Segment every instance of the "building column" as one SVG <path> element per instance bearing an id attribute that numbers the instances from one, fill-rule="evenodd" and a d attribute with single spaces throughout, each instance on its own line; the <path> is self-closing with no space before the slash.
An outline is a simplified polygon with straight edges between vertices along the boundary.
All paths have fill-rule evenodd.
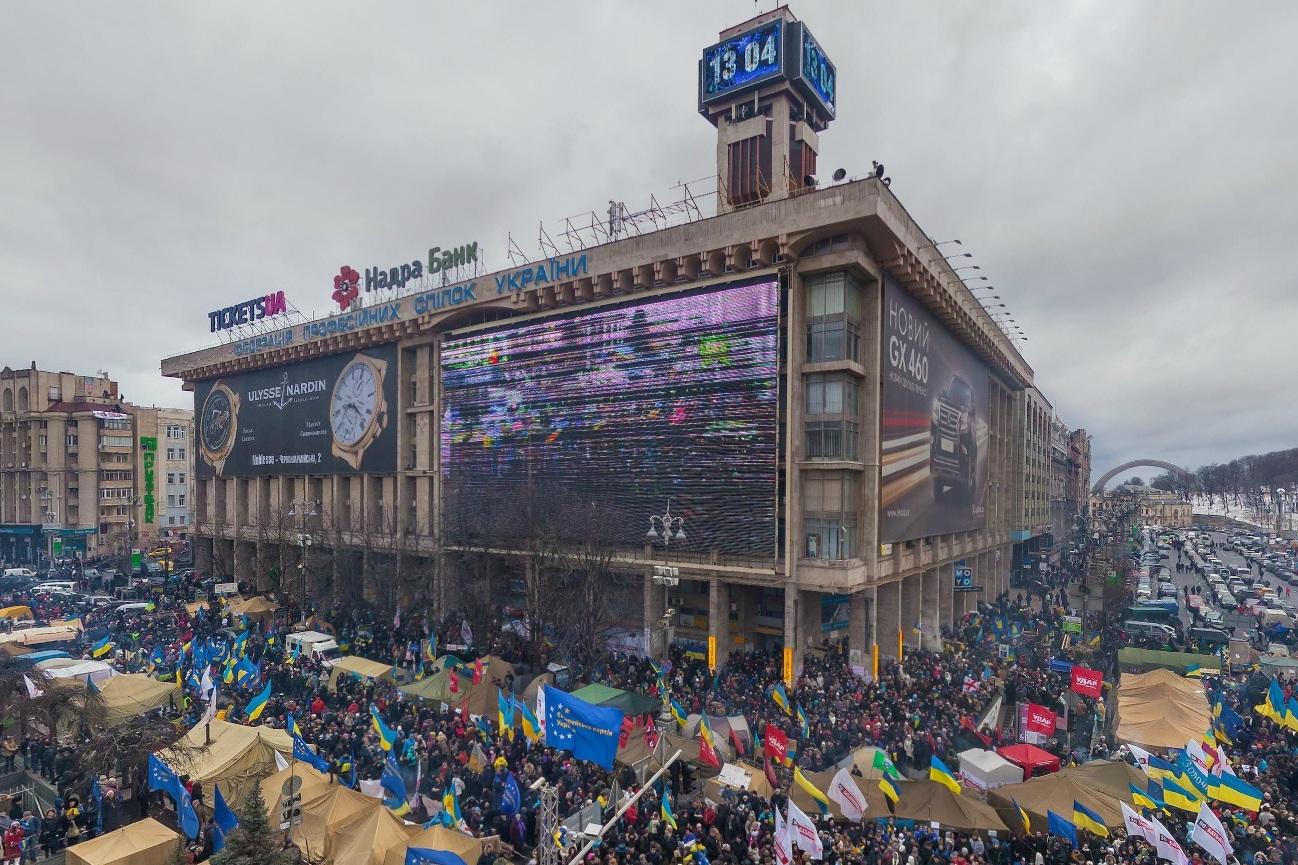
<path id="1" fill-rule="evenodd" d="M 716 641 L 716 663 L 718 667 L 724 664 L 730 652 L 730 623 L 729 619 L 730 587 L 723 579 L 715 578 L 709 581 L 709 638 Z"/>
<path id="2" fill-rule="evenodd" d="M 817 591 L 808 591 L 804 590 L 799 593 L 799 615 L 798 628 L 799 652 L 795 657 L 795 667 L 800 670 L 805 653 L 812 647 L 820 644 L 823 640 L 823 633 L 821 629 L 821 593 Z"/>
<path id="3" fill-rule="evenodd" d="M 941 615 L 939 597 L 943 571 L 950 569 L 948 564 L 924 572 L 921 587 L 921 603 L 919 619 L 922 624 L 922 647 L 928 650 L 940 652 L 943 644 L 941 633 L 943 622 Z"/>
<path id="4" fill-rule="evenodd" d="M 236 540 L 233 542 L 233 571 L 235 580 L 245 580 L 256 586 L 255 547 L 253 543 Z"/>
<path id="5" fill-rule="evenodd" d="M 876 588 L 876 625 L 877 641 L 881 657 L 890 658 L 898 658 L 899 638 L 901 623 L 901 584 L 899 580 L 881 585 Z"/>
<path id="6" fill-rule="evenodd" d="M 871 666 L 871 649 L 872 629 L 870 625 L 869 609 L 871 605 L 864 591 L 851 594 L 849 601 L 849 622 L 848 643 L 849 663 L 868 672 Z"/>
<path id="7" fill-rule="evenodd" d="M 798 636 L 798 597 L 799 591 L 795 585 L 786 584 L 784 590 L 783 644 L 781 648 L 785 650 L 792 649 L 795 674 L 802 657 Z"/>
<path id="8" fill-rule="evenodd" d="M 944 575 L 939 582 L 938 597 L 939 616 L 942 624 L 954 627 L 958 624 L 953 601 L 954 594 L 954 564 L 943 566 L 944 571 L 950 571 L 949 575 Z"/>
<path id="9" fill-rule="evenodd" d="M 919 648 L 915 643 L 915 628 L 920 620 L 921 604 L 923 581 L 923 571 L 903 579 L 901 589 L 901 603 L 902 607 L 901 622 L 905 644 L 912 648 Z"/>
<path id="10" fill-rule="evenodd" d="M 191 542 L 192 544 L 195 570 L 205 575 L 212 574 L 213 555 L 212 551 L 213 539 L 194 535 Z"/>
<path id="11" fill-rule="evenodd" d="M 651 567 L 647 567 L 644 574 L 643 585 L 643 636 L 647 653 L 652 659 L 665 657 L 664 632 L 656 631 L 656 626 L 664 610 L 661 604 L 662 588 L 653 584 Z"/>

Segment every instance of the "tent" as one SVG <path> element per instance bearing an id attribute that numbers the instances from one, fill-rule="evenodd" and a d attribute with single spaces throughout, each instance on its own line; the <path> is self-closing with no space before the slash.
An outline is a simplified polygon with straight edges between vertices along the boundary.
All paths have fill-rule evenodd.
<path id="1" fill-rule="evenodd" d="M 277 817 L 286 784 L 292 776 L 300 779 L 297 787 L 301 802 L 308 802 L 316 799 L 337 785 L 331 782 L 329 776 L 316 770 L 306 762 L 292 761 L 289 766 L 267 777 L 260 782 L 260 789 L 273 825 L 280 825 Z"/>
<path id="2" fill-rule="evenodd" d="M 1023 783 L 1001 787 L 988 793 L 988 801 L 1018 829 L 1020 825 L 1012 803 L 1016 801 L 1029 813 L 1034 831 L 1045 831 L 1048 809 L 1062 815 L 1071 815 L 1074 801 L 1078 801 L 1100 814 L 1107 826 L 1114 827 L 1124 825 L 1119 802 L 1132 803 L 1124 782 L 1121 789 L 1117 788 L 1121 770 L 1114 771 L 1109 761 L 1094 761 L 1105 765 L 1088 768 L 1092 764 L 1032 779 Z"/>
<path id="3" fill-rule="evenodd" d="M 250 619 L 260 622 L 264 622 L 273 619 L 275 612 L 279 609 L 279 605 L 262 597 L 254 597 L 249 599 L 240 599 L 233 601 L 230 605 L 230 611 L 233 616 L 246 616 Z"/>
<path id="4" fill-rule="evenodd" d="M 996 752 L 1006 760 L 1021 768 L 1025 777 L 1032 777 L 1049 773 L 1058 772 L 1060 768 L 1060 759 L 1049 752 L 1027 743 L 1000 747 Z"/>
<path id="5" fill-rule="evenodd" d="M 661 700 L 642 694 L 631 692 L 601 684 L 591 684 L 572 692 L 573 696 L 595 705 L 617 708 L 623 711 L 625 715 L 632 716 L 656 713 L 662 706 Z"/>
<path id="6" fill-rule="evenodd" d="M 867 803 L 867 817 L 890 815 L 887 800 L 879 787 L 877 779 L 867 779 L 856 775 L 849 770 L 849 775 Z M 806 773 L 807 779 L 822 792 L 828 793 L 834 776 L 838 773 L 837 767 L 823 771 Z M 811 796 L 795 784 L 790 789 L 791 798 L 805 813 L 812 814 L 816 813 L 817 805 Z M 841 820 L 842 814 L 839 805 L 831 799 L 829 807 L 831 816 Z"/>
<path id="7" fill-rule="evenodd" d="M 95 660 L 82 660 L 63 658 L 53 658 L 36 663 L 36 668 L 45 672 L 49 677 L 57 679 L 73 679 L 84 682 L 88 676 L 96 685 L 101 687 L 118 674 L 110 664 Z"/>
<path id="8" fill-rule="evenodd" d="M 859 774 L 863 779 L 877 779 L 883 777 L 883 770 L 874 767 L 875 752 L 881 750 L 874 746 L 862 746 L 837 763 L 835 768 L 847 768 L 855 774 Z"/>
<path id="9" fill-rule="evenodd" d="M 302 822 L 291 829 L 289 837 L 312 862 L 331 856 L 331 837 L 336 828 L 374 810 L 387 810 L 380 800 L 338 784 L 330 786 L 314 798 L 308 800 L 304 795 L 301 807 Z M 277 823 L 277 817 L 271 816 L 272 825 Z M 332 857 L 337 861 L 351 861 Z"/>
<path id="10" fill-rule="evenodd" d="M 455 854 L 468 865 L 476 865 L 483 852 L 483 844 L 479 839 L 443 826 L 432 826 L 410 837 L 404 846 L 389 849 L 384 858 L 384 865 L 404 865 L 406 848 L 422 848 L 448 851 Z"/>
<path id="11" fill-rule="evenodd" d="M 170 860 L 180 836 L 175 832 L 153 818 L 146 818 L 119 829 L 66 848 L 66 860 L 69 865 L 164 865 Z"/>
<path id="12" fill-rule="evenodd" d="M 211 803 L 210 787 L 219 782 L 227 802 L 245 801 L 253 785 L 276 770 L 275 752 L 287 758 L 292 755 L 292 738 L 286 731 L 259 725 L 248 727 L 214 719 L 210 722 L 197 724 L 181 740 L 180 746 L 164 750 L 158 756 L 178 774 L 186 774 L 204 785 L 207 801 Z"/>
<path id="13" fill-rule="evenodd" d="M 331 690 L 335 690 L 338 678 L 345 673 L 360 679 L 376 680 L 381 679 L 392 680 L 393 666 L 362 657 L 349 655 L 341 657 L 333 664 L 330 674 L 328 686 Z"/>
<path id="14" fill-rule="evenodd" d="M 706 780 L 703 785 L 704 797 L 714 802 L 721 803 L 725 789 L 741 791 L 751 791 L 768 800 L 774 791 L 766 777 L 762 768 L 744 762 L 724 763 L 717 777 Z M 795 788 L 796 792 L 803 793 L 800 789 Z"/>
<path id="15" fill-rule="evenodd" d="M 1188 739 L 1198 739 L 1211 723 L 1211 714 L 1201 681 L 1186 678 L 1164 669 L 1157 669 L 1145 674 L 1123 674 L 1117 692 L 1117 740 L 1124 743 L 1133 743 L 1147 748 L 1164 749 L 1184 747 Z"/>
<path id="16" fill-rule="evenodd" d="M 420 831 L 418 825 L 408 825 L 378 800 L 370 799 L 373 804 L 370 808 L 329 829 L 325 851 L 333 862 L 349 865 L 383 865 L 388 852 L 395 850 L 405 851 L 412 836 Z"/>
<path id="17" fill-rule="evenodd" d="M 970 794 L 954 794 L 944 785 L 934 781 L 903 781 L 898 783 L 900 796 L 895 808 L 897 818 L 914 820 L 918 823 L 938 823 L 941 827 L 967 832 L 1007 831 L 1006 825 L 993 807 Z M 886 807 L 874 816 L 884 816 L 888 813 Z M 869 813 L 875 810 L 871 800 Z M 1072 814 L 1071 805 L 1068 814 Z"/>
<path id="18" fill-rule="evenodd" d="M 1130 764 L 1121 761 L 1093 760 L 1078 767 L 1069 768 L 1062 771 L 1065 776 L 1079 779 L 1093 789 L 1119 799 L 1125 799 L 1129 793 L 1129 786 L 1133 784 L 1139 787 L 1145 786 L 1148 779 L 1141 770 Z"/>
<path id="19" fill-rule="evenodd" d="M 1133 671 L 1161 669 L 1183 673 L 1192 667 L 1209 668 L 1217 666 L 1220 662 L 1219 656 L 1212 654 L 1182 653 L 1132 647 L 1124 647 L 1118 651 L 1119 666 L 1125 676 Z"/>
<path id="20" fill-rule="evenodd" d="M 1021 783 L 1024 779 L 1024 771 L 1022 767 L 1007 760 L 996 752 L 980 749 L 970 749 L 959 753 L 959 774 L 965 782 L 983 792 L 1008 784 Z"/>
<path id="21" fill-rule="evenodd" d="M 104 710 L 101 726 L 106 727 L 115 726 L 135 717 L 165 706 L 175 707 L 181 704 L 182 689 L 172 681 L 161 681 L 142 674 L 122 674 L 114 676 L 100 686 L 100 695 Z"/>

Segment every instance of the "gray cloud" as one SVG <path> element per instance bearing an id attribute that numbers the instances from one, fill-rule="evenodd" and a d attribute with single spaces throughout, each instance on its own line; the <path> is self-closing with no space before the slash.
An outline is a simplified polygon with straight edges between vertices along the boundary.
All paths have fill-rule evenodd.
<path id="1" fill-rule="evenodd" d="M 632 208 L 712 171 L 713 132 L 694 110 L 696 55 L 718 30 L 755 12 L 748 0 L 676 3 L 433 4 L 397 1 L 370 7 L 328 2 L 212 6 L 168 3 L 10 4 L 0 42 L 0 201 L 0 288 L 8 299 L 5 362 L 113 373 L 134 401 L 185 404 L 179 385 L 157 375 L 158 358 L 210 343 L 205 312 L 275 288 L 306 311 L 326 311 L 330 277 L 344 261 L 358 267 L 413 258 L 429 246 L 481 240 L 491 267 L 505 264 L 506 232 L 532 253 L 538 226 L 624 198 Z M 1297 443 L 1292 329 L 1298 313 L 1289 249 L 1298 230 L 1298 119 L 1285 109 L 1298 68 L 1288 37 L 1298 28 L 1298 6 L 1188 2 L 1038 4 L 804 2 L 795 6 L 840 68 L 840 118 L 822 138 L 821 167 L 863 172 L 872 157 L 886 161 L 897 194 L 931 235 L 962 238 L 1030 338 L 1024 352 L 1061 416 L 1094 432 L 1097 468 L 1144 455 L 1195 465 Z"/>

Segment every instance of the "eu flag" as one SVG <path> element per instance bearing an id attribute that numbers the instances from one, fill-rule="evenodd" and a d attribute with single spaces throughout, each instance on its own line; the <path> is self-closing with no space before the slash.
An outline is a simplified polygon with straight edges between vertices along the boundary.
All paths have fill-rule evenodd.
<path id="1" fill-rule="evenodd" d="M 587 760 L 611 771 L 618 744 L 624 715 L 620 709 L 593 705 L 549 685 L 544 685 L 546 721 L 546 738 L 548 746 L 570 751 L 579 759 Z"/>
<path id="2" fill-rule="evenodd" d="M 1048 834 L 1059 836 L 1069 841 L 1074 849 L 1079 847 L 1076 829 L 1073 823 L 1052 811 L 1047 810 L 1047 824 Z"/>

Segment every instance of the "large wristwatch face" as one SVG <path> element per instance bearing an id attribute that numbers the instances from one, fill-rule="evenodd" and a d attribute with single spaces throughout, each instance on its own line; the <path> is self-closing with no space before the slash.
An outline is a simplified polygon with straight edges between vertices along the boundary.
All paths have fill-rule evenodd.
<path id="1" fill-rule="evenodd" d="M 352 361 L 340 375 L 333 393 L 329 410 L 331 426 L 335 440 L 341 445 L 356 445 L 375 421 L 379 407 L 380 383 L 372 366 L 362 360 L 358 359 Z"/>
<path id="2" fill-rule="evenodd" d="M 229 454 L 235 439 L 237 423 L 238 402 L 232 391 L 223 383 L 218 382 L 210 391 L 202 407 L 199 425 L 200 445 L 205 457 L 215 466 Z"/>

